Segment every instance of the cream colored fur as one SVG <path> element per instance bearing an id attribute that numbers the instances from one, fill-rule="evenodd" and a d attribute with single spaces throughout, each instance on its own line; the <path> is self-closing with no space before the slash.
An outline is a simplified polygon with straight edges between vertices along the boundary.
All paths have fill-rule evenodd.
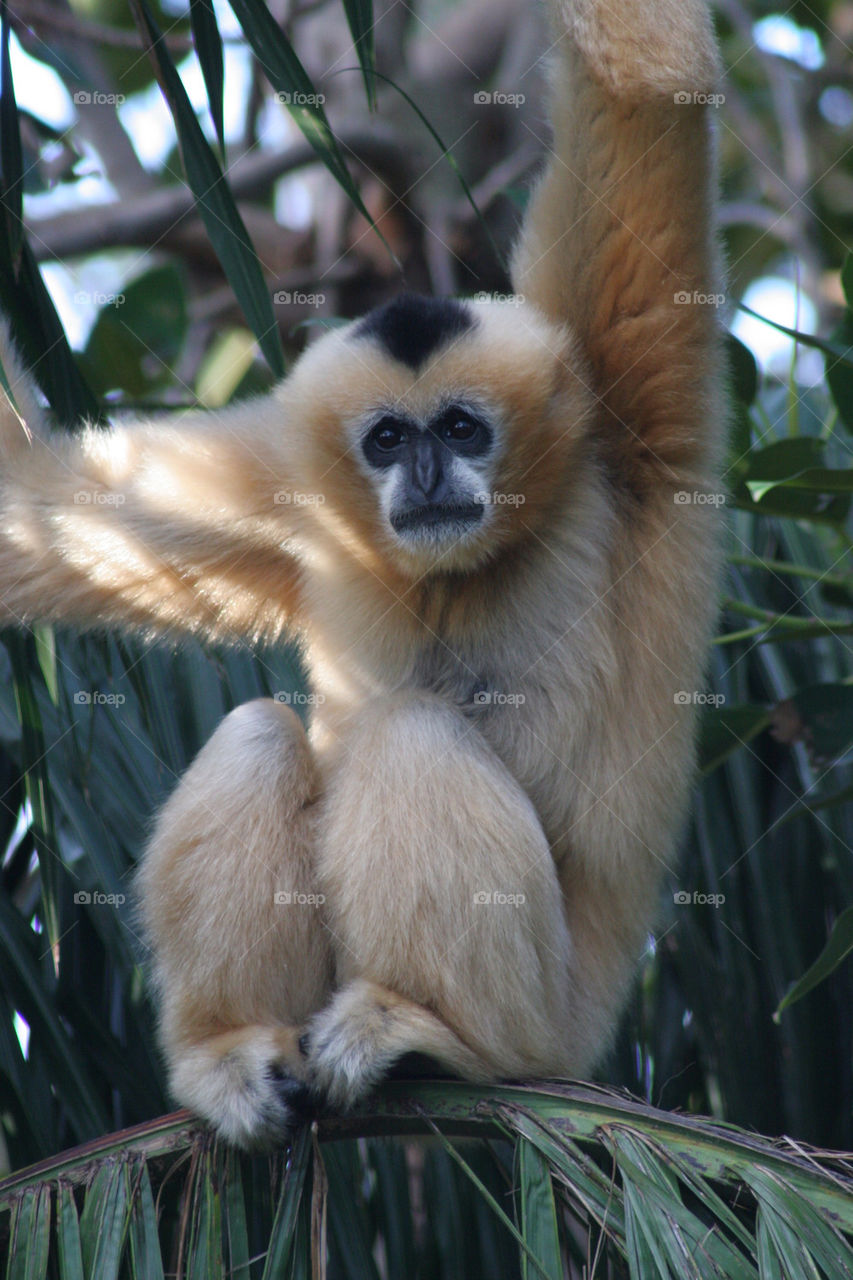
<path id="1" fill-rule="evenodd" d="M 218 413 L 194 413 L 71 436 L 51 434 L 7 341 L 2 358 L 30 436 L 9 407 L 1 415 L 0 587 L 5 621 L 43 619 L 256 637 L 298 632 L 306 644 L 317 702 L 309 739 L 288 708 L 252 702 L 226 718 L 161 813 L 139 877 L 161 1011 L 161 1035 L 175 1096 L 242 1145 L 280 1138 L 294 1120 L 281 1075 L 308 1083 L 342 1106 L 356 1101 L 402 1053 L 417 1051 L 470 1078 L 588 1074 L 606 1046 L 654 915 L 662 869 L 671 866 L 693 766 L 693 708 L 673 701 L 678 690 L 699 691 L 713 618 L 718 556 L 715 507 L 675 502 L 676 492 L 715 491 L 723 422 L 718 325 L 713 309 L 675 296 L 720 291 L 712 222 L 715 188 L 708 107 L 674 99 L 715 89 L 717 58 L 705 0 L 562 0 L 552 6 L 554 153 L 537 188 L 516 255 L 515 285 L 524 305 L 478 307 L 481 321 L 415 375 L 345 328 L 322 338 L 269 398 Z M 380 497 L 356 455 L 357 424 L 382 404 L 423 412 L 449 395 L 478 400 L 495 421 L 501 446 L 488 481 L 496 492 L 524 495 L 524 505 L 494 505 L 482 528 L 432 560 L 401 544 L 380 512 Z"/>

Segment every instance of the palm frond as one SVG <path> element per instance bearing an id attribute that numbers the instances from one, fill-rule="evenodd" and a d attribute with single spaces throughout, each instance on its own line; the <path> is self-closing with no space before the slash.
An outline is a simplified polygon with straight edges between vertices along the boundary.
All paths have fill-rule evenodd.
<path id="1" fill-rule="evenodd" d="M 853 1158 L 766 1138 L 705 1119 L 664 1112 L 604 1087 L 558 1084 L 482 1087 L 452 1082 L 388 1083 L 358 1111 L 346 1116 L 324 1115 L 298 1133 L 290 1149 L 267 1157 L 243 1157 L 222 1147 L 184 1111 L 99 1139 L 20 1172 L 0 1183 L 0 1241 L 8 1250 L 8 1276 L 46 1276 L 55 1265 L 62 1275 L 108 1277 L 326 1275 L 371 1277 L 427 1275 L 433 1242 L 424 1230 L 423 1209 L 430 1179 L 428 1164 L 446 1154 L 486 1211 L 501 1223 L 507 1246 L 502 1274 L 559 1280 L 587 1275 L 708 1280 L 842 1280 L 853 1275 Z M 390 1160 L 398 1194 L 390 1198 L 379 1169 Z M 482 1260 L 460 1274 L 468 1277 L 497 1274 Z M 404 1274 L 392 1263 L 407 1257 Z"/>

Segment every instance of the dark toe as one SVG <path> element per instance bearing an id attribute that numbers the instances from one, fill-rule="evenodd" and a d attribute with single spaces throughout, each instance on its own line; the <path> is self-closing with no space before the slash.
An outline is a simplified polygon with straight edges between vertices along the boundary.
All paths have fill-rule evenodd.
<path id="1" fill-rule="evenodd" d="M 284 1104 L 298 1115 L 304 1117 L 316 1111 L 318 1099 L 310 1087 L 306 1083 L 287 1074 L 280 1068 L 276 1067 L 270 1072 L 277 1095 Z"/>

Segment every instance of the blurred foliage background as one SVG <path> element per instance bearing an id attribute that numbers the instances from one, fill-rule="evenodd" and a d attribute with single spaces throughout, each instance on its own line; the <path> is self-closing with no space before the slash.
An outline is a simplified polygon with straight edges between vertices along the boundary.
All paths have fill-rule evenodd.
<path id="1" fill-rule="evenodd" d="M 146 405 L 220 404 L 272 384 L 321 324 L 352 316 L 406 288 L 463 295 L 510 292 L 504 261 L 545 142 L 541 22 L 525 0 L 365 4 L 362 0 L 231 0 L 21 0 L 2 11 L 0 122 L 0 298 L 59 422 Z M 853 583 L 850 510 L 853 472 L 853 66 L 853 2 L 821 0 L 781 8 L 763 0 L 719 0 L 716 9 L 726 74 L 715 115 L 720 143 L 734 406 L 726 501 L 729 562 L 718 638 L 711 657 L 694 813 L 620 1035 L 601 1077 L 652 1102 L 827 1146 L 853 1149 L 853 806 Z M 296 652 L 172 645 L 40 629 L 0 635 L 0 1172 L 167 1110 L 128 883 L 152 813 L 225 711 L 246 698 L 303 687 Z M 435 1247 L 460 1260 L 469 1246 L 464 1210 L 445 1205 Z M 773 1018 L 787 991 L 823 956 L 810 991 Z"/>

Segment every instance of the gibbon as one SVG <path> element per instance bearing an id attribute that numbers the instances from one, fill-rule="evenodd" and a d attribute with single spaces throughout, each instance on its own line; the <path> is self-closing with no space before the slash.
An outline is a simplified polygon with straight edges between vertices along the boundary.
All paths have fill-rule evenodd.
<path id="1" fill-rule="evenodd" d="M 270 395 L 217 412 L 196 411 L 55 435 L 8 340 L 1 355 L 17 406 L 2 409 L 0 568 L 3 622 L 39 620 L 216 637 L 299 637 L 308 659 L 315 702 L 309 733 L 289 707 L 270 699 L 246 703 L 225 718 L 160 812 L 138 876 L 173 1097 L 244 1147 L 283 1140 L 311 1097 L 341 1108 L 357 1102 L 403 1055 L 418 1054 L 469 1080 L 588 1075 L 606 1048 L 657 909 L 663 868 L 671 868 L 693 768 L 694 699 L 677 695 L 702 688 L 704 656 L 714 622 L 719 550 L 716 508 L 700 499 L 716 489 L 725 421 L 719 319 L 704 299 L 720 291 L 710 99 L 720 68 L 706 0 L 550 0 L 553 149 L 530 202 L 514 258 L 512 300 L 477 303 L 405 295 L 316 341 Z"/>

